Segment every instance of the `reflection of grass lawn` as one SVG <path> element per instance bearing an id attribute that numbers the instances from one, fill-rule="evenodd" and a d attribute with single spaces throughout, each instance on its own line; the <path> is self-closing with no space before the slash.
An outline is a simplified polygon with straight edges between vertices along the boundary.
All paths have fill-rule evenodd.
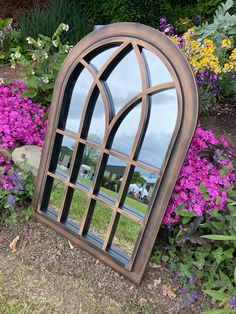
<path id="1" fill-rule="evenodd" d="M 137 238 L 140 228 L 139 224 L 130 220 L 121 215 L 115 236 L 114 243 L 125 251 L 131 253 L 134 244 Z M 92 219 L 90 230 L 99 236 L 104 237 L 107 231 L 108 226 L 111 218 L 112 210 L 108 207 L 97 201 Z M 80 223 L 88 200 L 86 195 L 80 191 L 76 190 L 74 193 L 72 202 L 69 214 L 69 218 Z M 50 203 L 51 207 L 56 209 L 60 207 L 62 199 L 64 189 L 63 184 L 57 182 L 53 186 L 53 193 L 51 194 Z M 137 200 L 127 197 L 126 200 L 126 204 L 144 213 L 146 212 L 147 205 L 137 201 Z M 114 192 L 102 187 L 101 191 L 114 198 L 116 200 L 118 193 Z M 91 180 L 83 178 L 80 178 L 80 181 L 87 184 L 91 186 Z"/>

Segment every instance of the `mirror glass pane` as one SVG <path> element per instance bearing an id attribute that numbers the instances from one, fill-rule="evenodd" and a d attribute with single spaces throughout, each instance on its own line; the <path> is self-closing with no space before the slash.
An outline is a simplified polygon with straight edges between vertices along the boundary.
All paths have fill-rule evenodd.
<path id="1" fill-rule="evenodd" d="M 122 161 L 110 155 L 106 166 L 100 190 L 98 194 L 100 197 L 111 203 L 114 203 L 118 196 L 118 194 L 122 181 L 126 166 L 126 164 Z"/>
<path id="2" fill-rule="evenodd" d="M 104 239 L 104 238 L 107 233 L 108 228 L 111 218 L 112 214 L 112 210 L 101 202 L 97 201 L 95 206 L 92 218 L 90 225 L 89 230 L 90 231 L 101 238 Z"/>
<path id="3" fill-rule="evenodd" d="M 51 179 L 49 180 L 53 180 L 52 188 L 51 192 L 48 206 L 46 210 L 47 213 L 55 219 L 57 219 L 58 214 L 62 205 L 62 201 L 64 192 L 64 184 L 59 181 L 59 180 L 49 178 Z"/>
<path id="4" fill-rule="evenodd" d="M 113 141 L 112 148 L 113 149 L 122 153 L 126 155 L 129 155 L 137 132 L 141 115 L 141 108 L 142 110 L 141 104 L 139 104 L 135 107 L 134 107 L 124 119 L 118 129 L 116 133 L 115 137 Z"/>
<path id="5" fill-rule="evenodd" d="M 124 210 L 128 211 L 132 214 L 138 217 L 142 217 L 146 214 L 147 210 L 152 194 L 155 185 L 158 179 L 156 175 L 145 170 L 140 168 L 136 167 L 133 174 L 131 178 L 131 182 L 128 189 L 128 194 L 125 199 Z"/>
<path id="6" fill-rule="evenodd" d="M 68 115 L 66 123 L 65 129 L 72 132 L 73 133 L 77 133 L 79 128 L 80 121 L 83 109 L 86 99 L 88 93 L 90 88 L 93 81 L 93 78 L 87 69 L 84 68 L 78 78 L 73 89 L 70 103 Z"/>
<path id="7" fill-rule="evenodd" d="M 88 201 L 88 197 L 82 192 L 78 190 L 74 190 L 71 188 L 69 188 L 73 195 L 67 219 L 65 222 L 66 225 L 68 223 L 73 230 L 74 228 L 78 234 L 78 224 L 79 226 L 81 222 L 83 217 L 84 212 L 87 206 Z"/>
<path id="8" fill-rule="evenodd" d="M 99 152 L 92 147 L 87 145 L 85 145 L 82 161 L 79 171 L 77 180 L 76 184 L 82 184 L 88 190 L 92 185 L 94 177 L 94 174 L 98 160 L 99 156 Z"/>
<path id="9" fill-rule="evenodd" d="M 134 51 L 133 50 L 127 54 L 118 64 L 110 75 L 107 80 L 107 84 L 109 88 L 112 95 L 115 109 L 116 112 L 127 102 L 131 99 L 137 94 L 141 92 L 142 88 L 141 81 L 141 76 L 139 67 L 137 59 Z"/>
<path id="10" fill-rule="evenodd" d="M 98 97 L 95 105 L 94 110 L 89 129 L 88 135 L 88 139 L 96 143 L 101 144 L 103 141 L 105 126 L 105 112 L 103 103 L 101 95 L 98 96 L 100 97 Z"/>
<path id="11" fill-rule="evenodd" d="M 151 96 L 151 114 L 146 134 L 138 159 L 156 168 L 160 168 L 168 148 L 174 129 L 175 128 L 178 110 L 178 101 L 176 91 L 175 89 L 171 89 Z"/>
<path id="12" fill-rule="evenodd" d="M 100 70 L 100 69 L 103 65 L 115 51 L 118 48 L 116 47 L 112 47 L 110 48 L 109 48 L 105 50 L 92 59 L 91 59 L 90 63 L 98 70 Z"/>
<path id="13" fill-rule="evenodd" d="M 121 215 L 118 223 L 114 238 L 112 244 L 112 246 L 118 247 L 121 250 L 131 256 L 136 242 L 138 238 L 139 233 L 141 229 L 140 225 L 138 223 L 131 220 L 126 217 Z"/>
<path id="14" fill-rule="evenodd" d="M 156 55 L 152 52 L 144 48 L 143 47 L 142 51 L 145 58 L 146 62 L 148 66 L 149 73 L 151 82 L 150 83 L 151 86 L 154 86 L 163 83 L 165 83 L 173 81 L 173 80 L 168 70 L 164 64 L 157 55 Z"/>
<path id="15" fill-rule="evenodd" d="M 56 168 L 56 173 L 62 176 L 66 176 L 65 177 L 68 175 L 68 171 L 70 167 L 71 163 L 71 159 L 76 142 L 68 137 L 64 136 L 63 137 L 62 144 L 60 148 L 59 156 L 58 161 Z"/>

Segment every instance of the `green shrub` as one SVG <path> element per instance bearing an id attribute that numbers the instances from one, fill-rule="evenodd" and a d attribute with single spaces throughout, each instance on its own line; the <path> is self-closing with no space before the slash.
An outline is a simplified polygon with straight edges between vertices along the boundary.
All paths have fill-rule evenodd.
<path id="1" fill-rule="evenodd" d="M 164 262 L 169 264 L 179 277 L 179 282 L 185 287 L 180 290 L 182 297 L 194 302 L 194 297 L 199 286 L 215 301 L 220 301 L 222 305 L 225 305 L 225 309 L 230 309 L 231 302 L 235 299 L 236 291 L 236 269 L 235 265 L 236 251 L 236 186 L 235 190 L 227 191 L 229 196 L 227 209 L 224 211 L 213 210 L 208 212 L 204 217 L 193 217 L 192 212 L 184 211 L 180 208 L 178 212 L 180 216 L 181 223 L 172 228 L 169 232 L 168 244 L 164 246 L 162 250 L 159 248 L 152 258 L 154 262 Z"/>
<path id="2" fill-rule="evenodd" d="M 0 19 L 0 63 L 5 63 L 9 62 L 10 57 L 11 49 L 17 45 L 19 40 L 19 35 L 18 31 L 14 28 L 13 27 L 13 19 L 9 18 L 5 19 Z"/>
<path id="3" fill-rule="evenodd" d="M 39 35 L 37 40 L 31 37 L 26 38 L 28 45 L 25 49 L 25 53 L 21 54 L 21 47 L 19 46 L 14 49 L 13 50 L 11 62 L 13 68 L 18 64 L 22 69 L 20 74 L 26 83 L 26 88 L 20 97 L 31 97 L 34 101 L 44 105 L 50 102 L 52 95 L 56 78 L 62 63 L 70 50 L 72 46 L 68 45 L 68 43 L 63 44 L 61 41 L 61 36 L 63 32 L 69 30 L 69 26 L 65 24 L 61 23 L 56 30 L 50 39 L 48 36 Z"/>
<path id="4" fill-rule="evenodd" d="M 76 5 L 72 1 L 62 0 L 52 0 L 48 6 L 46 7 L 35 6 L 32 10 L 18 17 L 18 21 L 20 32 L 21 41 L 25 43 L 26 38 L 30 36 L 30 37 L 37 38 L 40 33 L 45 36 L 52 37 L 53 34 L 58 25 L 62 22 L 70 26 L 70 31 L 62 36 L 63 41 L 67 41 L 71 44 L 75 44 L 82 38 L 92 30 L 92 29 L 88 21 L 88 15 L 85 10 L 82 9 L 82 6 Z"/>

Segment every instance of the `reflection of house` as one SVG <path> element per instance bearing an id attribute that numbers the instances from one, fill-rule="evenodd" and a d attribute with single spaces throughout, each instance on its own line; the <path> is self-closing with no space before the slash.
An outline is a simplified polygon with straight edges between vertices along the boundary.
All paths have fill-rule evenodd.
<path id="1" fill-rule="evenodd" d="M 110 180 L 117 180 L 123 177 L 124 172 L 125 170 L 125 166 L 113 165 L 107 165 L 106 167 L 104 176 Z"/>
<path id="2" fill-rule="evenodd" d="M 64 166 L 68 168 L 69 166 L 72 154 L 73 151 L 68 147 L 66 146 L 62 146 L 61 149 L 58 162 L 59 164 Z"/>

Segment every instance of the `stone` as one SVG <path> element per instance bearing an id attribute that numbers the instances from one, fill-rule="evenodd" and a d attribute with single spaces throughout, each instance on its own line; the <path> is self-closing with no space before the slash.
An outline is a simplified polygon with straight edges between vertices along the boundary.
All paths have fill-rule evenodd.
<path id="1" fill-rule="evenodd" d="M 12 155 L 12 159 L 15 164 L 21 169 L 26 172 L 30 172 L 36 177 L 38 172 L 40 161 L 42 150 L 42 148 L 38 146 L 34 145 L 26 145 L 20 147 L 13 150 Z"/>

